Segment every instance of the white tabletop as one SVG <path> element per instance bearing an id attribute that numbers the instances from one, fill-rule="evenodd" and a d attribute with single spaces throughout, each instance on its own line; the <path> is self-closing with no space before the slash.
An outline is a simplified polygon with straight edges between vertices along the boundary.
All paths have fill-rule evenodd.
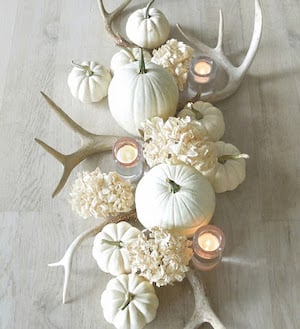
<path id="1" fill-rule="evenodd" d="M 74 152 L 80 145 L 80 139 L 62 123 L 40 95 L 40 89 L 46 93 L 84 128 L 96 133 L 126 135 L 111 117 L 106 100 L 94 105 L 83 105 L 71 96 L 66 81 L 71 68 L 71 61 L 95 60 L 109 67 L 111 57 L 118 49 L 105 31 L 96 0 L 67 1 L 55 0 L 0 1 L 0 59 L 0 145 L 1 149 L 0 228 L 0 329 L 52 329 L 113 328 L 103 318 L 100 296 L 110 277 L 99 270 L 91 254 L 92 239 L 86 240 L 75 255 L 69 293 L 69 303 L 61 305 L 63 274 L 62 268 L 48 268 L 46 264 L 59 260 L 72 240 L 82 231 L 95 225 L 96 219 L 83 220 L 72 212 L 69 202 L 70 187 L 79 171 L 93 170 L 98 163 L 104 173 L 111 169 L 111 155 L 97 156 L 82 163 L 72 174 L 66 186 L 58 196 L 52 199 L 51 195 L 62 173 L 61 165 L 33 141 L 38 137 L 64 153 Z M 298 328 L 300 321 L 299 304 L 300 278 L 300 208 L 299 204 L 300 168 L 299 148 L 300 104 L 300 34 L 299 30 L 300 6 L 297 0 L 283 1 L 261 0 L 264 18 L 262 39 L 258 53 L 239 90 L 231 97 L 217 104 L 224 114 L 226 130 L 223 140 L 232 143 L 252 157 L 247 161 L 247 179 L 236 191 L 216 195 L 217 205 L 213 223 L 222 228 L 226 236 L 227 244 L 223 261 L 216 269 L 203 275 L 212 306 L 227 328 L 290 328 Z M 224 49 L 234 63 L 239 64 L 248 48 L 253 29 L 254 1 L 230 0 L 205 1 L 195 0 L 157 0 L 154 5 L 166 14 L 172 26 L 171 35 L 184 41 L 175 28 L 176 22 L 212 47 L 217 39 L 219 7 L 223 10 L 225 26 L 224 35 Z M 170 287 L 156 289 L 160 302 L 157 317 L 147 328 L 175 328 L 182 329 L 192 314 L 194 302 L 189 284 L 185 281 Z M 123 32 L 127 16 L 133 10 L 145 5 L 146 1 L 132 1 L 116 25 Z M 122 1 L 106 0 L 107 7 L 110 11 Z"/>

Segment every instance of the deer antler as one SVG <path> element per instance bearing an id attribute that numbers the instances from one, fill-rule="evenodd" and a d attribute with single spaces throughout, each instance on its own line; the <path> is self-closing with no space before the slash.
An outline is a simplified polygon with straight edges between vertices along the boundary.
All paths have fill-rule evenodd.
<path id="1" fill-rule="evenodd" d="M 126 0 L 118 7 L 113 11 L 109 13 L 106 10 L 103 3 L 103 0 L 97 0 L 99 9 L 103 17 L 105 25 L 105 28 L 110 36 L 113 38 L 117 46 L 124 47 L 130 47 L 128 48 L 137 47 L 138 46 L 122 37 L 118 32 L 114 32 L 112 28 L 112 23 L 115 18 L 124 10 L 131 1 L 132 0 Z"/>
<path id="2" fill-rule="evenodd" d="M 251 42 L 247 53 L 241 65 L 237 67 L 230 62 L 225 55 L 223 49 L 223 15 L 221 9 L 219 13 L 219 32 L 217 44 L 215 48 L 210 48 L 197 39 L 185 33 L 179 24 L 177 24 L 177 28 L 184 37 L 198 48 L 200 52 L 202 52 L 213 59 L 216 63 L 222 67 L 228 76 L 228 81 L 226 86 L 222 90 L 214 91 L 201 95 L 201 100 L 213 103 L 224 99 L 232 95 L 239 87 L 256 54 L 260 41 L 262 33 L 262 12 L 259 0 L 255 0 L 255 7 L 254 28 Z"/>
<path id="3" fill-rule="evenodd" d="M 72 264 L 73 256 L 76 250 L 80 245 L 84 239 L 95 236 L 98 233 L 109 223 L 117 223 L 121 221 L 137 220 L 136 211 L 132 210 L 131 212 L 125 213 L 120 214 L 112 218 L 106 220 L 100 224 L 93 228 L 85 231 L 78 235 L 71 244 L 70 244 L 63 257 L 60 261 L 53 263 L 47 265 L 53 267 L 57 267 L 62 266 L 64 269 L 64 275 L 63 296 L 62 301 L 64 305 L 67 301 L 68 289 L 71 273 Z"/>
<path id="4" fill-rule="evenodd" d="M 34 140 L 45 149 L 49 153 L 57 159 L 63 165 L 64 169 L 63 174 L 55 190 L 52 195 L 53 198 L 60 192 L 66 183 L 68 178 L 75 167 L 81 162 L 88 157 L 95 154 L 111 150 L 114 144 L 120 136 L 104 135 L 99 135 L 91 133 L 81 127 L 75 122 L 57 105 L 45 94 L 42 91 L 41 93 L 53 110 L 57 113 L 64 123 L 66 123 L 72 130 L 80 135 L 82 139 L 82 146 L 78 150 L 71 154 L 66 155 L 59 152 L 44 142 L 37 138 Z"/>
<path id="5" fill-rule="evenodd" d="M 195 270 L 191 270 L 187 273 L 187 277 L 192 287 L 195 300 L 195 307 L 194 312 L 190 320 L 183 329 L 195 329 L 199 328 L 204 323 L 208 323 L 215 329 L 225 329 L 225 326 L 221 322 L 212 309 L 209 303 L 204 287 L 201 277 L 198 276 Z"/>

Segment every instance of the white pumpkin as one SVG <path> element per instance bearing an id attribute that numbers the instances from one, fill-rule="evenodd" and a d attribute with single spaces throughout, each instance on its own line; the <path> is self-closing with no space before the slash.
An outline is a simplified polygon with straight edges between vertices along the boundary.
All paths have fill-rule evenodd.
<path id="1" fill-rule="evenodd" d="M 111 71 L 114 72 L 121 67 L 132 62 L 139 61 L 140 57 L 140 48 L 122 48 L 122 49 L 112 56 L 110 67 Z M 151 61 L 151 56 L 149 52 L 145 50 L 143 50 L 144 59 L 146 63 Z"/>
<path id="2" fill-rule="evenodd" d="M 183 165 L 173 165 L 161 164 L 154 167 L 142 177 L 137 186 L 135 199 L 136 205 L 137 216 L 142 225 L 148 229 L 157 226 L 174 231 L 187 236 L 192 236 L 198 227 L 208 224 L 212 217 L 215 209 L 215 194 L 211 185 L 207 179 L 197 170 L 191 166 Z"/>
<path id="3" fill-rule="evenodd" d="M 108 87 L 111 80 L 111 74 L 109 70 L 104 66 L 92 61 L 85 61 L 80 64 L 73 63 L 74 67 L 70 73 L 69 73 L 67 82 L 70 89 L 72 95 L 79 100 L 84 103 L 88 103 L 97 102 L 101 100 L 108 95 Z"/>
<path id="4" fill-rule="evenodd" d="M 170 29 L 170 25 L 165 15 L 159 10 L 154 8 L 149 8 L 155 0 L 151 0 L 145 8 L 137 10 L 130 15 L 127 22 L 126 27 L 126 32 L 129 39 L 134 43 L 139 46 L 143 48 L 152 49 L 156 48 L 163 44 L 167 39 L 169 35 Z"/>
<path id="5" fill-rule="evenodd" d="M 112 279 L 108 282 L 107 286 L 101 297 L 101 303 L 103 310 L 104 317 L 107 322 L 111 323 L 118 329 L 141 329 L 155 318 L 159 302 L 152 284 L 147 280 L 135 274 L 124 274 Z"/>
<path id="6" fill-rule="evenodd" d="M 244 159 L 250 158 L 247 154 L 241 154 L 239 150 L 233 145 L 229 143 L 225 143 L 222 141 L 218 141 L 216 144 L 218 158 L 218 162 L 214 174 L 210 179 L 211 182 L 216 193 L 220 193 L 233 190 L 240 184 L 243 182 L 246 176 L 246 163 Z"/>
<path id="7" fill-rule="evenodd" d="M 116 276 L 120 274 L 127 273 L 131 273 L 131 268 L 129 260 L 129 254 L 126 248 L 126 244 L 134 239 L 139 235 L 140 231 L 126 222 L 121 222 L 119 223 L 111 223 L 105 226 L 101 232 L 97 234 L 94 240 L 93 248 L 92 252 L 93 256 L 101 270 Z"/>
<path id="8" fill-rule="evenodd" d="M 116 71 L 109 86 L 108 95 L 108 101 L 111 114 L 118 124 L 129 133 L 136 136 L 140 136 L 139 131 L 142 122 L 153 117 L 158 116 L 166 120 L 170 116 L 175 116 L 179 93 L 175 80 L 165 69 L 158 65 L 153 63 L 147 63 L 146 66 L 142 57 L 140 62 L 134 62 L 126 65 Z"/>
<path id="9" fill-rule="evenodd" d="M 188 116 L 193 120 L 196 120 L 207 135 L 210 141 L 218 141 L 223 135 L 225 131 L 225 125 L 223 116 L 222 112 L 211 104 L 206 102 L 198 101 L 194 103 L 189 103 L 179 112 L 177 116 L 181 118 Z"/>

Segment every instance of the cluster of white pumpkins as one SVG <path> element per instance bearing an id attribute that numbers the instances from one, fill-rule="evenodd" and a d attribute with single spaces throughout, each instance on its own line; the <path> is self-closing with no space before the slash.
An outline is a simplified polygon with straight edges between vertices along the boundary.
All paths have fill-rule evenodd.
<path id="1" fill-rule="evenodd" d="M 165 69 L 159 65 L 151 63 L 151 56 L 149 52 L 141 49 L 153 49 L 160 46 L 167 40 L 170 30 L 169 22 L 163 13 L 157 9 L 150 7 L 155 0 L 151 0 L 145 8 L 137 10 L 129 16 L 126 26 L 127 35 L 130 40 L 141 48 L 125 48 L 116 53 L 111 60 L 111 70 L 94 62 L 73 63 L 74 67 L 68 76 L 68 83 L 72 95 L 84 103 L 97 102 L 108 96 L 109 109 L 114 119 L 125 131 L 134 136 L 140 136 L 141 123 L 150 118 L 159 117 L 166 120 L 170 117 L 175 116 L 178 104 L 179 94 L 178 87 L 172 75 Z M 215 207 L 215 192 L 223 192 L 235 189 L 245 178 L 245 161 L 246 155 L 240 153 L 234 145 L 220 141 L 225 129 L 222 112 L 211 104 L 199 101 L 192 105 L 188 104 L 178 113 L 178 117 L 188 116 L 200 123 L 211 141 L 216 142 L 218 161 L 213 179 L 209 182 L 194 168 L 184 165 L 171 166 L 166 164 L 157 166 L 144 176 L 137 187 L 136 194 L 136 207 L 139 219 L 144 226 L 148 228 L 154 225 L 176 230 L 186 235 L 191 236 L 198 226 L 207 224 L 212 218 Z M 170 184 L 170 180 L 180 184 L 180 193 L 175 193 Z"/>

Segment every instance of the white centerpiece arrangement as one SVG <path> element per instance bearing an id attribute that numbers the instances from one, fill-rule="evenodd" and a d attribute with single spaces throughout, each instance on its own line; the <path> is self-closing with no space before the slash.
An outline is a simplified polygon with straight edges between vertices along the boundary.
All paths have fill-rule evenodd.
<path id="1" fill-rule="evenodd" d="M 127 40 L 112 30 L 112 21 L 132 0 L 127 0 L 114 11 L 108 14 L 101 0 L 97 0 L 106 24 L 107 31 L 122 48 L 112 56 L 110 68 L 89 60 L 75 64 L 67 79 L 71 94 L 83 103 L 99 102 L 107 96 L 110 111 L 115 122 L 142 144 L 144 157 L 148 170 L 136 185 L 124 179 L 115 171 L 104 173 L 98 168 L 91 172 L 81 172 L 73 183 L 70 195 L 71 206 L 75 213 L 84 218 L 94 217 L 100 220 L 97 226 L 80 234 L 69 247 L 64 257 L 50 266 L 63 266 L 65 270 L 63 297 L 64 304 L 67 298 L 73 253 L 84 238 L 95 236 L 92 253 L 95 260 L 101 270 L 114 276 L 108 283 L 101 297 L 104 318 L 118 329 L 140 329 L 155 319 L 159 301 L 154 288 L 182 281 L 187 276 L 197 297 L 194 315 L 185 328 L 194 328 L 207 321 L 216 329 L 225 328 L 210 307 L 202 285 L 189 265 L 193 252 L 190 239 L 198 228 L 208 224 L 213 218 L 216 200 L 215 194 L 233 190 L 243 182 L 246 176 L 246 154 L 241 153 L 236 146 L 220 140 L 225 132 L 225 124 L 222 112 L 209 102 L 201 99 L 191 101 L 179 108 L 179 96 L 186 88 L 190 63 L 194 52 L 194 48 L 169 36 L 170 25 L 165 15 L 159 10 L 152 7 L 154 0 L 150 1 L 145 8 L 136 10 L 129 16 L 126 26 Z M 49 104 L 64 121 L 87 141 L 78 151 L 70 155 L 63 155 L 40 140 L 35 140 L 63 164 L 65 171 L 54 195 L 62 189 L 72 169 L 88 156 L 104 151 L 111 150 L 118 137 L 95 135 L 82 128 L 63 112 L 47 95 L 43 94 Z M 254 56 L 258 46 L 257 37 L 252 39 L 246 64 L 232 87 L 230 78 L 225 91 L 216 91 L 216 99 L 227 97 L 235 91 Z M 255 0 L 255 34 L 260 40 L 261 28 L 261 12 L 259 2 Z M 136 219 L 134 226 L 127 222 Z M 217 53 L 216 58 L 224 56 Z"/>

